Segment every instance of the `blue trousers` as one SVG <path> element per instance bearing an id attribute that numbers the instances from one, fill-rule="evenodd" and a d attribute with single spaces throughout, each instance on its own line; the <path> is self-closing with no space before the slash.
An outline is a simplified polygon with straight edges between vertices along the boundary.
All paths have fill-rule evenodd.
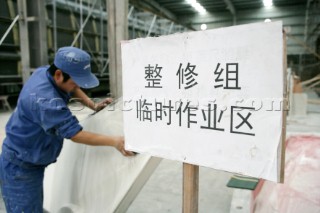
<path id="1" fill-rule="evenodd" d="M 44 167 L 34 167 L 19 161 L 19 160 L 7 156 L 5 152 L 0 155 L 0 182 L 3 199 L 5 204 L 7 213 L 43 213 L 43 189 Z"/>

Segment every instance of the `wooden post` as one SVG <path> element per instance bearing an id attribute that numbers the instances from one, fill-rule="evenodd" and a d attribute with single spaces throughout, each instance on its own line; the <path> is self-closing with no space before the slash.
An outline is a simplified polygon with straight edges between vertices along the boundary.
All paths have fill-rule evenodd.
<path id="1" fill-rule="evenodd" d="M 285 161 L 285 151 L 286 131 L 286 124 L 287 112 L 288 106 L 285 104 L 288 104 L 289 96 L 288 98 L 287 78 L 287 60 L 286 41 L 286 34 L 287 33 L 283 32 L 283 82 L 284 80 L 283 89 L 283 96 L 282 113 L 283 113 L 282 120 L 282 127 L 281 144 L 279 145 L 278 152 L 278 161 L 279 163 L 278 168 L 279 172 L 279 176 L 278 178 L 280 183 L 284 183 L 284 179 Z"/>
<path id="2" fill-rule="evenodd" d="M 199 184 L 199 166 L 183 163 L 183 213 L 197 213 L 198 211 L 198 204 Z"/>

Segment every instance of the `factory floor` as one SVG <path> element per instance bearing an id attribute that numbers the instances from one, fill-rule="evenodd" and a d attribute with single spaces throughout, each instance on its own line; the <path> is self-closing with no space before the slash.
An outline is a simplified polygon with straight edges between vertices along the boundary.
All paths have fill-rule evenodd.
<path id="1" fill-rule="evenodd" d="M 182 163 L 164 159 L 152 175 L 136 198 L 130 206 L 127 212 L 130 213 L 147 213 L 152 212 L 156 213 L 171 212 L 182 212 Z M 199 182 L 199 212 L 215 212 L 219 213 L 236 212 L 249 212 L 248 205 L 250 197 L 247 198 L 243 197 L 244 201 L 244 206 L 232 206 L 235 197 L 234 194 L 235 190 L 226 186 L 232 174 L 226 172 L 200 167 Z M 287 120 L 287 134 L 289 135 L 295 133 L 320 133 L 320 109 L 319 105 L 310 105 L 309 103 L 307 115 L 290 117 Z M 6 111 L 0 111 L 0 144 L 5 136 L 4 127 L 11 113 Z M 0 199 L 0 213 L 6 213 L 2 199 Z M 80 116 L 85 116 L 84 112 L 78 112 Z M 318 98 L 313 95 L 311 93 L 312 98 Z M 241 195 L 245 196 L 245 192 Z"/>

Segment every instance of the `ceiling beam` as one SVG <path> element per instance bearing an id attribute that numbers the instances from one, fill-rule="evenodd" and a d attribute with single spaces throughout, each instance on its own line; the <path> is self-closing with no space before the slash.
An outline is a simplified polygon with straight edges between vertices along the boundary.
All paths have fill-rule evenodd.
<path id="1" fill-rule="evenodd" d="M 282 19 L 298 17 L 300 20 L 302 17 L 303 21 L 305 17 L 305 10 L 300 7 L 302 6 L 290 6 L 286 7 L 274 7 L 269 9 L 263 8 L 254 9 L 237 11 L 237 22 L 245 20 L 249 22 L 250 20 L 255 21 L 259 20 L 259 19 L 263 20 L 267 18 L 273 19 Z M 180 16 L 179 19 L 184 23 L 193 25 L 197 24 L 208 23 L 219 22 L 227 20 L 230 22 L 230 18 L 229 13 L 225 12 L 216 12 L 212 13 L 200 16 L 201 15 L 197 14 L 186 16 Z"/>

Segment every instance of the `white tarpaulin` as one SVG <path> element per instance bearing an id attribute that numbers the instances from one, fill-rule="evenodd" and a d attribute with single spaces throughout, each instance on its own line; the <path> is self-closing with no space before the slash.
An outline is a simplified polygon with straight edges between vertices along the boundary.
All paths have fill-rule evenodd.
<path id="1" fill-rule="evenodd" d="M 140 154 L 133 157 L 124 157 L 115 148 L 106 146 L 91 146 L 78 144 L 65 139 L 63 148 L 56 164 L 51 165 L 46 171 L 46 177 L 44 183 L 44 207 L 52 213 L 101 213 L 99 212 L 110 213 L 125 212 L 135 197 L 154 170 L 160 161 L 147 155 Z M 98 113 L 83 120 L 81 123 L 85 130 L 100 134 L 111 135 L 123 135 L 123 123 L 121 107 L 123 102 L 119 101 L 117 104 L 108 107 Z"/>
<path id="2" fill-rule="evenodd" d="M 279 173 L 278 164 L 278 147 L 281 143 L 282 119 L 281 101 L 283 100 L 283 38 L 281 22 L 244 25 L 206 31 L 185 33 L 153 38 L 138 39 L 122 42 L 123 87 L 124 113 L 124 126 L 127 149 L 165 158 L 266 179 L 278 182 Z"/>

